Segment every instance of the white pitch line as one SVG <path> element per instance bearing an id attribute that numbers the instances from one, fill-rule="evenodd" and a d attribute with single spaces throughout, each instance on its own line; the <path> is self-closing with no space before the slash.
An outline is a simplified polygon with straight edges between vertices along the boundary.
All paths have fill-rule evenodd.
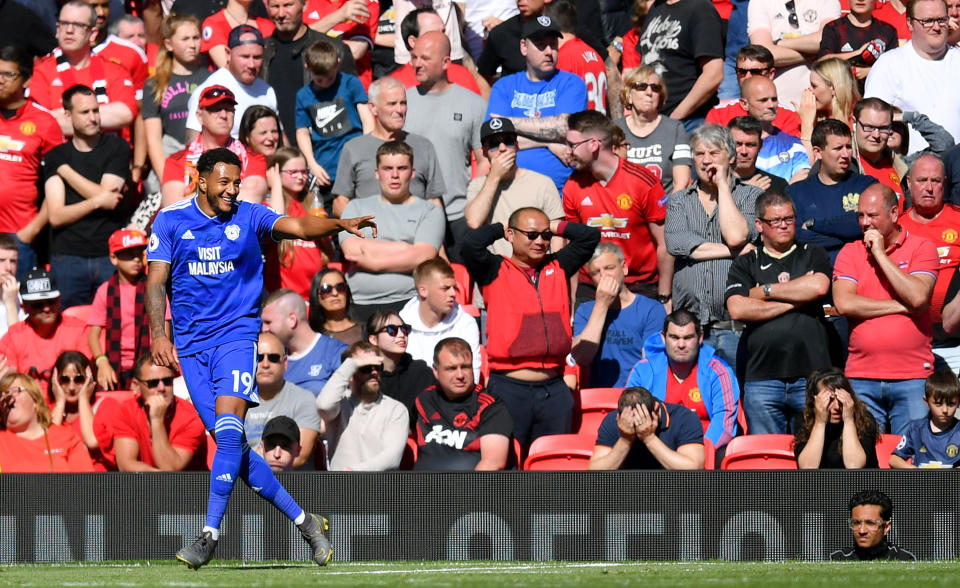
<path id="1" fill-rule="evenodd" d="M 510 565 L 499 566 L 495 564 L 488 566 L 467 566 L 436 568 L 426 568 L 383 570 L 325 571 L 321 573 L 325 576 L 330 575 L 384 575 L 434 573 L 464 572 L 499 573 L 515 571 L 542 570 L 576 568 L 617 567 L 631 564 L 624 563 L 594 562 L 589 563 L 549 564 Z"/>

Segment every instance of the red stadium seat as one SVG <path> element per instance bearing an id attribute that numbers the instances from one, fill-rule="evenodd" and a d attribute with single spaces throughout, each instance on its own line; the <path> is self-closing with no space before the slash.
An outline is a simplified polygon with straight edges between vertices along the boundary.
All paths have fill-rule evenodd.
<path id="1" fill-rule="evenodd" d="M 479 383 L 481 386 L 485 386 L 489 383 L 490 371 L 488 354 L 486 348 L 482 343 L 479 347 L 481 359 L 481 375 Z"/>
<path id="2" fill-rule="evenodd" d="M 902 439 L 902 435 L 887 434 L 883 434 L 881 438 L 876 445 L 876 453 L 878 460 L 879 468 L 884 469 L 890 469 L 889 461 L 892 454 Z"/>
<path id="3" fill-rule="evenodd" d="M 472 304 L 473 286 L 472 280 L 465 266 L 457 263 L 450 263 L 453 269 L 458 291 L 456 300 L 462 305 Z"/>
<path id="4" fill-rule="evenodd" d="M 62 316 L 68 316 L 77 318 L 85 323 L 86 323 L 91 307 L 91 305 L 79 305 L 70 307 L 62 311 Z"/>
<path id="5" fill-rule="evenodd" d="M 604 417 L 609 412 L 617 409 L 619 398 L 623 390 L 622 388 L 582 388 L 579 393 L 580 405 L 580 426 L 578 434 L 594 438 Z"/>
<path id="6" fill-rule="evenodd" d="M 342 273 L 344 272 L 343 265 L 341 262 L 328 262 L 325 267 L 329 269 L 334 269 L 339 271 Z"/>
<path id="7" fill-rule="evenodd" d="M 412 437 L 407 437 L 406 444 L 398 470 L 413 470 L 417 458 L 418 448 L 416 440 Z"/>
<path id="8" fill-rule="evenodd" d="M 512 459 L 515 463 L 516 469 L 521 471 L 523 468 L 522 447 L 518 439 L 514 437 L 511 444 L 513 454 Z M 508 470 L 511 465 L 509 458 L 508 461 Z"/>
<path id="9" fill-rule="evenodd" d="M 586 437 L 576 434 L 560 434 L 540 437 L 533 441 L 523 469 L 533 471 L 580 471 L 588 469 L 589 460 L 593 452 L 593 442 Z"/>
<path id="10" fill-rule="evenodd" d="M 703 441 L 705 455 L 704 470 L 714 470 L 716 467 L 716 450 L 712 442 L 705 437 Z"/>
<path id="11" fill-rule="evenodd" d="M 791 447 L 793 436 L 788 434 L 760 434 L 735 437 L 727 446 L 726 453 L 721 465 L 721 470 L 794 470 L 798 468 L 794 453 Z"/>

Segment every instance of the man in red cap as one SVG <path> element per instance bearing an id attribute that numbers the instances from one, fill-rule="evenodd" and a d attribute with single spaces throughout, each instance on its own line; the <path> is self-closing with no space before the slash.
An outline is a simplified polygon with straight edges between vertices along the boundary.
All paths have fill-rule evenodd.
<path id="1" fill-rule="evenodd" d="M 196 114 L 201 124 L 201 133 L 187 144 L 186 148 L 168 157 L 164 167 L 162 191 L 162 206 L 168 206 L 196 192 L 196 164 L 202 153 L 208 150 L 223 147 L 238 155 L 242 163 L 241 175 L 242 183 L 239 199 L 258 203 L 263 201 L 266 191 L 266 161 L 262 155 L 247 149 L 241 142 L 231 136 L 237 102 L 233 91 L 221 85 L 213 85 L 201 90 Z"/>

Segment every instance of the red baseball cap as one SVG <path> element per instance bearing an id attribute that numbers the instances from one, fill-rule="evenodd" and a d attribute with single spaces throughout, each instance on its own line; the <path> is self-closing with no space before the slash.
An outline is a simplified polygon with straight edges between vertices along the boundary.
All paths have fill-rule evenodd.
<path id="1" fill-rule="evenodd" d="M 235 96 L 231 90 L 221 85 L 213 85 L 204 89 L 200 95 L 199 104 L 199 108 L 207 108 L 224 101 L 228 101 L 236 106 L 237 102 Z"/>
<path id="2" fill-rule="evenodd" d="M 139 247 L 146 247 L 148 243 L 146 234 L 136 229 L 119 229 L 110 236 L 108 243 L 109 253 L 113 254 L 121 250 Z"/>

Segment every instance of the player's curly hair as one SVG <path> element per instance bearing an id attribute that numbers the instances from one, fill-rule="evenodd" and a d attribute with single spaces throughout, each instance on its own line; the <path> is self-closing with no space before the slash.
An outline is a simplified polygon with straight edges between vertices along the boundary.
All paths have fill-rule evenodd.
<path id="1" fill-rule="evenodd" d="M 881 434 L 874 420 L 867 407 L 854 391 L 852 385 L 840 369 L 833 367 L 817 369 L 809 375 L 806 381 L 806 401 L 803 416 L 802 426 L 795 432 L 794 445 L 805 445 L 808 441 L 815 422 L 815 398 L 820 389 L 835 390 L 842 389 L 849 393 L 854 403 L 854 420 L 859 440 L 866 437 L 874 439 L 874 444 L 880 440 Z M 840 447 L 842 451 L 842 439 Z"/>
<path id="2" fill-rule="evenodd" d="M 199 175 L 207 175 L 212 172 L 215 166 L 220 163 L 224 163 L 242 168 L 242 163 L 239 157 L 231 151 L 225 148 L 216 148 L 204 152 L 200 157 L 197 163 L 197 171 Z"/>

